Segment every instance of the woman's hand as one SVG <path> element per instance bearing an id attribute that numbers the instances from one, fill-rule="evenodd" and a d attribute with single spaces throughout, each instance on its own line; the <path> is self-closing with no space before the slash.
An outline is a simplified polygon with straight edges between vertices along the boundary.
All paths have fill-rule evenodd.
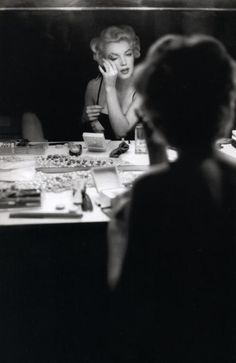
<path id="1" fill-rule="evenodd" d="M 103 132 L 104 130 L 103 126 L 101 125 L 99 121 L 92 121 L 90 124 L 93 131 L 93 132 L 97 133 L 99 132 Z"/>
<path id="2" fill-rule="evenodd" d="M 87 117 L 90 122 L 97 121 L 103 107 L 99 105 L 91 105 L 86 107 L 86 113 Z"/>
<path id="3" fill-rule="evenodd" d="M 91 105 L 86 107 L 86 114 L 91 127 L 94 132 L 101 132 L 105 130 L 98 120 L 98 118 L 100 114 L 103 107 L 99 105 Z"/>
<path id="4" fill-rule="evenodd" d="M 112 61 L 105 59 L 103 59 L 103 67 L 100 65 L 98 66 L 101 73 L 102 74 L 105 86 L 105 88 L 115 88 L 116 84 L 117 74 L 118 76 L 118 71 L 116 66 Z"/>

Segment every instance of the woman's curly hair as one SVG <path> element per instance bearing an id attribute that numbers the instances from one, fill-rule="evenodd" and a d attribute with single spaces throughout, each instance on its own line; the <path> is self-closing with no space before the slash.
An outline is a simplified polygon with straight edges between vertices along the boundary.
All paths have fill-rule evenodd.
<path id="1" fill-rule="evenodd" d="M 118 42 L 124 40 L 130 42 L 134 53 L 134 58 L 140 57 L 140 42 L 139 38 L 135 33 L 132 27 L 127 25 L 121 25 L 117 26 L 111 26 L 101 31 L 99 37 L 93 38 L 90 43 L 90 47 L 93 53 L 93 59 L 100 64 L 102 58 L 104 58 L 104 52 L 106 44 L 113 42 Z"/>
<path id="2" fill-rule="evenodd" d="M 135 79 L 135 86 L 138 93 L 142 95 L 145 101 L 145 107 L 153 116 L 153 121 L 157 128 L 165 133 L 170 144 L 183 147 L 192 145 L 199 147 L 199 138 L 201 141 L 201 148 L 219 136 L 223 136 L 224 130 L 227 125 L 232 102 L 234 102 L 236 89 L 235 78 L 236 71 L 235 63 L 222 43 L 213 37 L 201 34 L 197 34 L 189 36 L 184 36 L 169 34 L 156 41 L 150 48 L 145 60 L 136 68 Z M 202 131 L 194 132 L 195 128 Z"/>

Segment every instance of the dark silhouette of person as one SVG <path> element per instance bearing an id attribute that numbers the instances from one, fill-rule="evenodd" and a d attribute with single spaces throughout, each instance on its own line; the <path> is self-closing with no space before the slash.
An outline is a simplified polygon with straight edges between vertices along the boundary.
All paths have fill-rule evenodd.
<path id="1" fill-rule="evenodd" d="M 145 59 L 137 68 L 135 74 L 135 83 L 137 91 L 142 98 L 142 111 L 145 115 L 147 142 L 150 156 L 153 152 L 153 143 L 155 133 L 161 135 L 161 139 L 176 147 L 179 155 L 177 161 L 164 167 L 152 166 L 148 172 L 136 180 L 133 187 L 128 215 L 127 249 L 120 278 L 113 292 L 111 348 L 113 362 L 156 362 L 160 363 L 187 362 L 233 362 L 235 358 L 235 286 L 235 244 L 236 240 L 235 227 L 236 169 L 218 156 L 213 146 L 216 138 L 228 134 L 233 125 L 235 92 L 235 63 L 221 42 L 211 37 L 203 35 L 182 36 L 168 35 L 155 42 L 151 47 Z"/>

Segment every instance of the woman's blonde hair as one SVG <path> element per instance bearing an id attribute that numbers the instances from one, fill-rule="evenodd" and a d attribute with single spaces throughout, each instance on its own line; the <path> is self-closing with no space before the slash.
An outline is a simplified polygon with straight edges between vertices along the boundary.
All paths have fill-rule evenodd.
<path id="1" fill-rule="evenodd" d="M 100 64 L 102 58 L 104 58 L 104 52 L 106 44 L 113 42 L 118 42 L 124 40 L 128 41 L 131 45 L 134 53 L 134 58 L 140 57 L 140 42 L 139 38 L 135 33 L 132 27 L 127 25 L 121 25 L 119 26 L 111 26 L 101 31 L 99 37 L 93 38 L 90 43 L 90 47 L 93 53 L 93 59 Z"/>

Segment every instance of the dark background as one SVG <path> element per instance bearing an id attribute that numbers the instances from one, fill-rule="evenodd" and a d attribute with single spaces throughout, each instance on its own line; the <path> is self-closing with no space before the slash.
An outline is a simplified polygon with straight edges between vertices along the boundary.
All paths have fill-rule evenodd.
<path id="1" fill-rule="evenodd" d="M 224 42 L 232 56 L 236 57 L 236 10 L 230 9 L 214 8 L 210 9 L 194 8 L 141 8 L 91 8 L 46 9 L 42 10 L 32 8 L 18 9 L 5 9 L 0 12 L 0 83 L 1 87 L 0 100 L 0 113 L 20 116 L 23 111 L 31 111 L 37 113 L 42 122 L 46 138 L 50 140 L 80 140 L 82 131 L 80 120 L 83 106 L 85 88 L 88 81 L 98 74 L 97 65 L 93 60 L 89 47 L 89 41 L 105 27 L 115 24 L 128 24 L 133 26 L 141 41 L 142 59 L 151 43 L 159 37 L 167 33 L 189 34 L 194 33 L 204 33 L 213 35 Z"/>

